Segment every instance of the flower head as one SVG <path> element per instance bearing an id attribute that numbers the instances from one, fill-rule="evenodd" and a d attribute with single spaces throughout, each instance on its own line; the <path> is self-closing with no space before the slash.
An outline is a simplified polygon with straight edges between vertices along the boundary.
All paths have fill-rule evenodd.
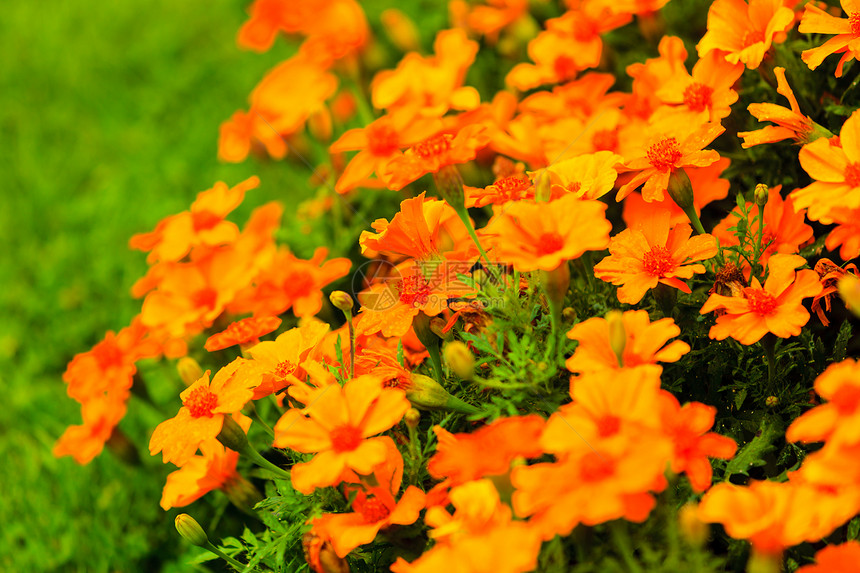
<path id="1" fill-rule="evenodd" d="M 841 0 L 841 4 L 848 18 L 836 18 L 812 3 L 807 4 L 798 29 L 799 32 L 809 34 L 836 34 L 822 45 L 818 47 L 804 51 L 801 55 L 802 60 L 808 65 L 809 69 L 814 70 L 829 56 L 835 53 L 843 54 L 838 63 L 835 74 L 837 78 L 842 76 L 843 66 L 846 62 L 855 59 L 860 51 L 857 46 L 857 41 L 860 36 L 860 7 L 855 0 Z"/>

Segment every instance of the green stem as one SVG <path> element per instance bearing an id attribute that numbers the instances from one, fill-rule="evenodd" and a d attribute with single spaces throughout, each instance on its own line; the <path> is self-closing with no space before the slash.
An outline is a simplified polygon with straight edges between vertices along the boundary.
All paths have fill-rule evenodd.
<path id="1" fill-rule="evenodd" d="M 633 557 L 633 551 L 630 546 L 629 539 L 624 521 L 617 520 L 609 524 L 609 529 L 613 542 L 620 552 L 623 561 L 631 573 L 641 573 L 642 569 Z"/>
<path id="2" fill-rule="evenodd" d="M 249 444 L 249 446 L 243 453 L 252 461 L 259 466 L 272 472 L 279 476 L 282 479 L 290 480 L 290 474 L 281 468 L 266 459 L 255 449 Z"/>
<path id="3" fill-rule="evenodd" d="M 347 320 L 350 343 L 350 379 L 355 378 L 355 359 L 356 337 L 355 328 L 353 322 L 352 310 L 343 310 L 344 313 Z"/>
<path id="4" fill-rule="evenodd" d="M 771 393 L 774 393 L 774 382 L 776 366 L 775 353 L 776 337 L 771 333 L 767 333 L 761 340 L 761 344 L 764 350 L 768 366 L 768 386 Z"/>
<path id="5" fill-rule="evenodd" d="M 202 546 L 207 550 L 216 555 L 227 562 L 237 570 L 240 571 L 244 571 L 246 566 L 242 563 L 230 557 L 211 543 L 212 542 L 207 541 L 206 545 Z"/>

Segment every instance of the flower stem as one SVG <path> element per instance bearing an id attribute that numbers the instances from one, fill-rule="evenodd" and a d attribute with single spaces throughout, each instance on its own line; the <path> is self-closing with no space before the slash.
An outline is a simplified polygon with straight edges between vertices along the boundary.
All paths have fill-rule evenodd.
<path id="1" fill-rule="evenodd" d="M 632 549 L 630 546 L 628 533 L 624 522 L 619 519 L 609 524 L 609 529 L 612 540 L 620 552 L 622 559 L 630 573 L 641 573 L 642 570 L 634 558 Z"/>
<path id="2" fill-rule="evenodd" d="M 206 545 L 203 546 L 205 549 L 216 555 L 227 562 L 237 570 L 240 571 L 245 571 L 245 565 L 229 556 L 215 546 L 210 542 L 207 541 Z"/>

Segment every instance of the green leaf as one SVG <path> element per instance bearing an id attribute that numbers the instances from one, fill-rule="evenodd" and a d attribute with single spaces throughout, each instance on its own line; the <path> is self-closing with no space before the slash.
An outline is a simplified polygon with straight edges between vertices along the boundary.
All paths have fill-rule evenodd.
<path id="1" fill-rule="evenodd" d="M 726 465 L 726 481 L 732 475 L 738 474 L 748 476 L 748 470 L 753 467 L 758 467 L 765 464 L 763 457 L 775 449 L 774 442 L 783 436 L 784 429 L 780 419 L 769 417 L 764 417 L 756 436 L 740 450 L 736 456 Z"/>
<path id="2" fill-rule="evenodd" d="M 734 402 L 736 409 L 740 410 L 742 405 L 746 398 L 748 392 L 746 387 L 741 389 L 735 395 Z"/>

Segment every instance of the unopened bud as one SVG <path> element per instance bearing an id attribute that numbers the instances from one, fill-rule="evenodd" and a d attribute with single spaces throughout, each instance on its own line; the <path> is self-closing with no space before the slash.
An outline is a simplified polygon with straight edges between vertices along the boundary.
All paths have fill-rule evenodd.
<path id="1" fill-rule="evenodd" d="M 609 329 L 609 340 L 610 346 L 618 361 L 620 367 L 624 368 L 624 352 L 627 340 L 627 336 L 623 320 L 623 313 L 618 310 L 612 310 L 607 313 L 606 318 Z"/>
<path id="2" fill-rule="evenodd" d="M 196 520 L 188 514 L 183 513 L 176 516 L 175 521 L 175 526 L 179 534 L 190 543 L 197 546 L 204 547 L 209 544 L 208 536 Z"/>
<path id="3" fill-rule="evenodd" d="M 431 331 L 438 337 L 444 340 L 453 338 L 453 334 L 449 329 L 446 333 L 445 328 L 447 325 L 447 321 L 443 318 L 438 316 L 431 318 L 429 325 Z"/>
<path id="4" fill-rule="evenodd" d="M 770 408 L 776 407 L 779 403 L 779 398 L 775 396 L 768 396 L 765 401 L 765 405 Z"/>
<path id="5" fill-rule="evenodd" d="M 456 210 L 465 208 L 465 196 L 463 184 L 463 180 L 456 166 L 452 165 L 445 165 L 437 172 L 433 176 L 436 186 L 441 198 L 445 200 L 448 204 Z"/>
<path id="6" fill-rule="evenodd" d="M 311 135 L 319 141 L 327 144 L 331 140 L 332 132 L 332 117 L 327 107 L 324 106 L 309 116 L 308 121 L 308 128 Z"/>
<path id="7" fill-rule="evenodd" d="M 198 380 L 203 377 L 204 373 L 200 365 L 195 359 L 188 356 L 180 358 L 177 364 L 177 370 L 182 380 L 186 386 L 191 386 Z"/>
<path id="8" fill-rule="evenodd" d="M 217 437 L 218 441 L 227 448 L 234 451 L 242 453 L 246 451 L 249 446 L 249 443 L 244 429 L 229 415 L 224 415 L 223 425 L 221 430 Z"/>
<path id="9" fill-rule="evenodd" d="M 760 552 L 753 550 L 747 565 L 747 573 L 781 573 L 782 569 L 782 558 L 781 554 L 776 554 Z"/>
<path id="10" fill-rule="evenodd" d="M 557 268 L 551 271 L 540 270 L 540 274 L 541 284 L 549 303 L 557 308 L 561 311 L 562 305 L 565 297 L 570 286 L 570 269 L 567 261 L 563 261 Z"/>
<path id="11" fill-rule="evenodd" d="M 709 525 L 701 520 L 698 515 L 698 506 L 694 503 L 687 503 L 678 511 L 678 521 L 681 534 L 689 544 L 696 547 L 700 547 L 704 545 L 708 538 L 710 529 Z"/>
<path id="12" fill-rule="evenodd" d="M 330 300 L 333 305 L 344 312 L 350 312 L 354 306 L 354 302 L 351 296 L 344 291 L 337 290 L 332 292 L 329 297 Z"/>
<path id="13" fill-rule="evenodd" d="M 412 373 L 412 383 L 406 391 L 406 398 L 417 408 L 428 410 L 437 410 L 446 409 L 468 414 L 473 414 L 480 411 L 476 408 L 451 395 L 437 382 L 428 376 Z"/>
<path id="14" fill-rule="evenodd" d="M 693 207 L 693 193 L 692 184 L 684 169 L 680 168 L 672 171 L 670 175 L 667 189 L 668 193 L 673 200 L 680 208 L 686 212 L 686 210 Z"/>
<path id="15" fill-rule="evenodd" d="M 564 320 L 570 322 L 574 321 L 577 317 L 576 310 L 572 307 L 565 307 L 562 312 L 562 316 Z"/>
<path id="16" fill-rule="evenodd" d="M 473 355 L 466 344 L 460 341 L 452 341 L 445 345 L 443 352 L 444 358 L 449 367 L 456 375 L 465 380 L 469 380 L 474 376 L 475 364 L 475 360 Z"/>
<path id="17" fill-rule="evenodd" d="M 399 10 L 391 8 L 383 11 L 380 16 L 383 27 L 390 40 L 396 47 L 404 52 L 411 52 L 420 51 L 420 44 L 418 31 L 416 25 L 404 13 Z"/>
<path id="18" fill-rule="evenodd" d="M 239 474 L 235 474 L 224 485 L 222 489 L 232 504 L 239 509 L 247 514 L 254 515 L 254 506 L 265 498 L 260 491 L 249 481 Z"/>
<path id="19" fill-rule="evenodd" d="M 413 429 L 413 430 L 417 428 L 420 421 L 420 412 L 414 408 L 410 408 L 405 414 L 403 419 L 408 428 Z"/>
<path id="20" fill-rule="evenodd" d="M 769 193 L 769 189 L 767 185 L 763 184 L 757 184 L 755 188 L 754 195 L 755 203 L 760 207 L 764 207 L 768 201 Z"/>

